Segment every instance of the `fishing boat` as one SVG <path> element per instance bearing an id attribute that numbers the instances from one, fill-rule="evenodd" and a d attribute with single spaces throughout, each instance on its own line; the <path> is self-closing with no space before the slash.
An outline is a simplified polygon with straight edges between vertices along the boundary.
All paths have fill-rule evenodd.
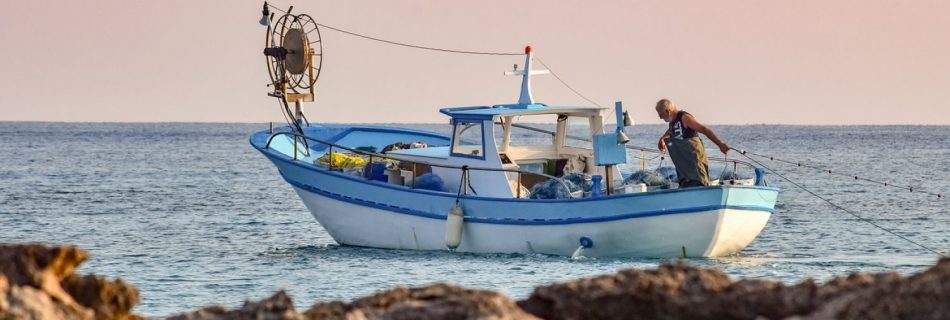
<path id="1" fill-rule="evenodd" d="M 527 253 L 595 257 L 713 257 L 734 254 L 749 245 L 763 229 L 774 211 L 779 189 L 767 186 L 761 173 L 748 183 L 724 183 L 695 188 L 659 188 L 626 182 L 619 168 L 637 153 L 628 146 L 625 128 L 629 123 L 620 101 L 612 109 L 593 106 L 556 106 L 535 102 L 531 90 L 531 77 L 546 71 L 532 69 L 532 48 L 525 48 L 523 68 L 506 72 L 522 78 L 518 102 L 443 108 L 439 111 L 449 118 L 451 129 L 448 135 L 412 129 L 361 125 L 310 124 L 303 115 L 300 103 L 312 101 L 322 58 L 319 36 L 318 26 L 308 15 L 293 15 L 289 10 L 278 19 L 269 18 L 265 53 L 274 91 L 268 94 L 280 100 L 289 119 L 288 125 L 255 132 L 250 137 L 250 144 L 274 164 L 280 174 L 332 238 L 341 245 L 414 250 L 449 250 L 478 253 Z M 518 130 L 546 131 L 545 139 L 519 140 Z M 549 120 L 551 130 L 538 129 L 524 124 Z M 617 126 L 604 124 L 608 113 L 614 113 Z"/>

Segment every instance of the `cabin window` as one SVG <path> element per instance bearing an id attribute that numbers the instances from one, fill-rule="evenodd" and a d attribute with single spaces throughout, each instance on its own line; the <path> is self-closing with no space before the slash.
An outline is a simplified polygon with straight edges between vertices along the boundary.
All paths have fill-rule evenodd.
<path id="1" fill-rule="evenodd" d="M 452 151 L 452 155 L 459 155 L 482 158 L 484 157 L 484 147 L 482 121 L 457 120 L 455 123 L 454 136 L 454 141 Z"/>
<path id="2" fill-rule="evenodd" d="M 531 115 L 519 116 L 514 119 L 511 131 L 511 146 L 538 146 L 540 145 L 549 146 L 553 145 L 554 137 L 551 133 L 557 130 L 555 126 L 557 115 L 545 114 L 543 115 Z"/>
<path id="3" fill-rule="evenodd" d="M 493 130 L 492 134 L 495 145 L 500 147 L 503 145 L 504 137 L 504 129 L 500 122 L 497 122 L 495 126 L 493 126 Z"/>
<path id="4" fill-rule="evenodd" d="M 587 149 L 592 149 L 590 119 L 589 117 L 571 116 L 567 118 L 566 129 L 566 135 L 564 143 L 564 146 Z"/>

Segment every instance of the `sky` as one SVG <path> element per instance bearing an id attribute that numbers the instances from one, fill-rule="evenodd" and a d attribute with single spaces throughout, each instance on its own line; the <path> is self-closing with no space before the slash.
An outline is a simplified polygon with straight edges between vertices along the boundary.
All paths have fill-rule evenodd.
<path id="1" fill-rule="evenodd" d="M 469 51 L 522 52 L 525 44 L 569 85 L 604 107 L 621 100 L 639 124 L 661 123 L 652 109 L 657 99 L 668 98 L 706 124 L 950 124 L 950 1 L 809 1 L 673 1 L 497 1 L 370 1 L 270 1 L 279 8 L 294 5 L 295 13 L 307 13 L 323 24 L 384 39 L 427 46 Z M 6 2 L 0 19 L 0 121 L 149 122 L 263 122 L 283 120 L 276 99 L 266 96 L 268 79 L 263 51 L 265 28 L 259 24 L 261 1 L 105 0 L 100 1 L 32 0 Z M 515 64 L 523 65 L 522 56 L 481 56 L 440 53 L 387 45 L 323 29 L 324 59 L 315 102 L 304 105 L 311 122 L 399 123 L 448 121 L 437 110 L 443 107 L 513 103 L 518 99 L 521 78 L 502 75 Z M 551 105 L 590 105 L 547 74 L 532 78 L 534 100 Z"/>

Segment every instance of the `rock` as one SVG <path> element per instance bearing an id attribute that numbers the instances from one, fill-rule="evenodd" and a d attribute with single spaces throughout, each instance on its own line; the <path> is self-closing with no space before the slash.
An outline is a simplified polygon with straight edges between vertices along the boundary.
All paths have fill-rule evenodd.
<path id="1" fill-rule="evenodd" d="M 87 253 L 74 247 L 65 247 L 49 248 L 39 245 L 18 245 L 12 246 L 0 245 L 0 274 L 5 274 L 11 286 L 30 286 L 43 290 L 53 297 L 70 303 L 74 303 L 71 297 L 63 290 L 59 283 L 63 279 L 72 274 L 76 267 L 87 259 Z"/>
<path id="2" fill-rule="evenodd" d="M 93 315 L 90 310 L 77 309 L 61 302 L 57 301 L 44 291 L 31 286 L 10 286 L 7 279 L 4 275 L 0 275 L 0 319 L 92 319 Z"/>
<path id="3" fill-rule="evenodd" d="M 139 317 L 131 314 L 132 307 L 138 303 L 138 291 L 132 286 L 119 279 L 113 282 L 94 276 L 78 276 L 73 274 L 78 265 L 87 259 L 88 253 L 74 247 L 59 247 L 49 248 L 41 245 L 30 244 L 26 245 L 0 245 L 0 319 L 138 319 Z"/>
<path id="4" fill-rule="evenodd" d="M 304 318 L 296 312 L 292 301 L 285 291 L 281 290 L 268 298 L 257 302 L 246 301 L 240 309 L 229 311 L 223 307 L 217 306 L 207 307 L 194 312 L 186 313 L 170 317 L 168 320 L 228 320 L 232 319 L 281 320 L 300 320 Z"/>
<path id="5" fill-rule="evenodd" d="M 62 287 L 80 304 L 93 310 L 97 319 L 135 319 L 131 312 L 132 308 L 139 303 L 139 294 L 137 289 L 121 279 L 110 281 L 91 274 L 90 275 L 80 276 L 73 275 L 68 277 L 61 282 Z"/>
<path id="6" fill-rule="evenodd" d="M 437 284 L 419 288 L 396 288 L 348 303 L 337 301 L 317 303 L 301 315 L 294 311 L 293 303 L 283 290 L 273 296 L 259 302 L 247 302 L 239 309 L 229 311 L 225 308 L 218 306 L 207 307 L 197 311 L 173 316 L 168 320 L 219 320 L 242 319 L 345 319 L 349 320 L 370 319 L 537 319 L 521 310 L 511 299 L 491 291 L 467 289 L 443 284 Z"/>
<path id="7" fill-rule="evenodd" d="M 396 288 L 348 303 L 337 302 L 317 303 L 303 314 L 308 319 L 476 319 L 537 319 L 522 310 L 510 299 L 503 295 L 491 291 L 470 289 L 444 284 L 435 284 L 418 288 Z"/>
<path id="8" fill-rule="evenodd" d="M 719 270 L 698 268 L 679 263 L 665 264 L 654 270 L 624 270 L 615 274 L 538 287 L 528 299 L 516 302 L 499 293 L 440 284 L 414 288 L 396 288 L 349 302 L 334 301 L 317 303 L 303 313 L 296 313 L 292 299 L 283 290 L 259 302 L 246 301 L 242 307 L 234 310 L 214 306 L 170 317 L 176 320 L 207 319 L 222 320 L 235 319 L 286 320 L 322 319 L 597 319 L 631 318 L 670 319 L 950 319 L 950 258 L 941 258 L 936 265 L 923 272 L 904 277 L 895 273 L 855 274 L 834 278 L 819 286 L 811 278 L 792 286 L 770 280 L 746 279 L 733 282 Z M 84 251 L 71 247 L 50 248 L 39 245 L 0 245 L 0 319 L 139 319 L 131 311 L 139 301 L 139 293 L 133 286 L 119 279 L 112 281 L 93 275 L 76 275 L 73 270 L 88 257 Z"/>
<path id="9" fill-rule="evenodd" d="M 656 270 L 625 270 L 615 274 L 536 288 L 529 298 L 517 303 L 526 311 L 544 319 L 602 319 L 625 318 L 674 319 L 894 319 L 950 319 L 950 258 L 943 258 L 936 265 L 925 272 L 902 278 L 897 273 L 856 274 L 835 278 L 820 286 L 809 279 L 791 287 L 779 282 L 764 280 L 742 280 L 732 283 L 726 275 L 717 270 L 706 270 L 679 264 L 662 265 Z"/>
<path id="10" fill-rule="evenodd" d="M 614 275 L 608 275 L 536 288 L 529 298 L 517 303 L 526 311 L 544 319 L 596 319 L 619 318 L 670 319 L 694 318 L 699 319 L 709 319 L 720 313 L 719 308 L 714 305 L 706 306 L 711 302 L 709 298 L 714 293 L 721 292 L 730 285 L 730 278 L 720 271 L 700 269 L 680 264 L 661 265 L 657 270 L 624 270 Z M 705 307 L 714 307 L 714 310 L 700 310 Z"/>
<path id="11" fill-rule="evenodd" d="M 823 288 L 828 291 L 839 290 L 841 293 L 802 319 L 950 319 L 950 257 L 943 257 L 935 265 L 924 272 L 912 275 L 902 279 L 894 273 L 867 275 L 854 274 L 844 278 L 837 278 L 827 283 Z"/>

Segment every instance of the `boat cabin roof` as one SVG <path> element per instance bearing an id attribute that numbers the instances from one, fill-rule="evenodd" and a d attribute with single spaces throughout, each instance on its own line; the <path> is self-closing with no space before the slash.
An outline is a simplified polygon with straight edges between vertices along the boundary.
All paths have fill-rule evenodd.
<path id="1" fill-rule="evenodd" d="M 593 107 L 571 106 L 549 106 L 539 103 L 533 104 L 508 104 L 488 106 L 475 106 L 446 108 L 440 109 L 440 112 L 456 119 L 489 120 L 493 119 L 497 116 L 515 116 L 526 115 L 549 114 L 584 114 L 588 115 L 601 113 L 606 108 Z"/>

